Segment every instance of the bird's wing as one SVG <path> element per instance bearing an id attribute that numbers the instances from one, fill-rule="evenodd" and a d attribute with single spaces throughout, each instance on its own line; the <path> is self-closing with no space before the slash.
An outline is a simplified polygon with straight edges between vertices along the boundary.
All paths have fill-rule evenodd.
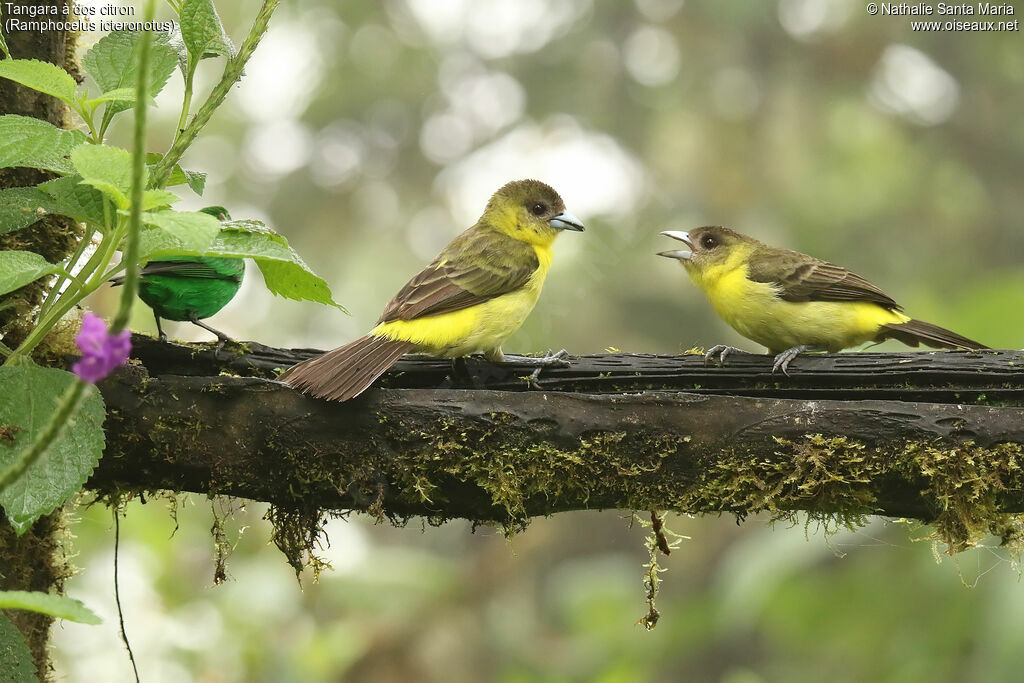
<path id="1" fill-rule="evenodd" d="M 816 301 L 859 302 L 871 302 L 893 310 L 902 310 L 896 301 L 870 282 L 843 267 L 795 252 L 780 251 L 765 258 L 752 258 L 747 277 L 754 281 L 771 283 L 778 286 L 782 300 L 797 302 Z"/>
<path id="2" fill-rule="evenodd" d="M 231 279 L 238 280 L 240 277 L 238 273 L 225 273 L 219 272 L 209 264 L 197 261 L 152 261 L 140 270 L 140 276 L 151 275 L 162 275 L 195 278 L 220 279 Z"/>
<path id="3" fill-rule="evenodd" d="M 531 246 L 499 233 L 472 228 L 453 240 L 434 261 L 408 282 L 387 305 L 378 323 L 414 319 L 425 316 L 442 314 L 470 307 L 523 287 L 539 266 L 538 257 Z"/>

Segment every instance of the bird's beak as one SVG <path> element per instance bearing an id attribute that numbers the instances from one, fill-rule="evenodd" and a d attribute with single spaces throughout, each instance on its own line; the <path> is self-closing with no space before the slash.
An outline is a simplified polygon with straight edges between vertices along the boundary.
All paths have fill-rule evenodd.
<path id="1" fill-rule="evenodd" d="M 569 230 L 581 232 L 585 230 L 584 226 L 580 220 L 572 214 L 567 212 L 563 212 L 549 220 L 549 225 L 556 230 Z"/>
<path id="2" fill-rule="evenodd" d="M 690 249 L 688 250 L 672 250 L 660 252 L 657 255 L 684 261 L 688 261 L 692 259 L 692 249 L 693 245 L 687 232 L 683 231 L 664 231 L 659 234 L 684 242 Z"/>

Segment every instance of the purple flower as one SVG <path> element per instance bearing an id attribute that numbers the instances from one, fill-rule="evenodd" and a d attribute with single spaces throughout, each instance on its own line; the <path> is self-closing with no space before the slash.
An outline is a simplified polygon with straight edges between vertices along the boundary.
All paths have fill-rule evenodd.
<path id="1" fill-rule="evenodd" d="M 125 329 L 116 334 L 108 334 L 106 324 L 103 319 L 87 311 L 84 316 L 80 333 L 75 338 L 76 343 L 83 353 L 81 360 L 74 364 L 72 371 L 87 383 L 94 384 L 108 375 L 117 367 L 125 363 L 131 351 L 130 330 Z"/>

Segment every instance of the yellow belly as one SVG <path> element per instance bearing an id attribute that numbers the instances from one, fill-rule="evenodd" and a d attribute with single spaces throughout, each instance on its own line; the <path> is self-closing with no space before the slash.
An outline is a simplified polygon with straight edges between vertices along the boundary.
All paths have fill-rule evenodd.
<path id="1" fill-rule="evenodd" d="M 439 315 L 423 317 L 407 321 L 394 321 L 382 323 L 372 330 L 371 334 L 414 343 L 418 352 L 445 357 L 458 357 L 477 352 L 489 352 L 499 350 L 505 339 L 517 331 L 533 309 L 539 297 L 551 259 L 551 248 L 535 247 L 540 264 L 526 285 L 519 289 L 468 308 Z"/>
<path id="2" fill-rule="evenodd" d="M 747 279 L 745 269 L 740 269 L 723 276 L 705 289 L 709 299 L 718 314 L 742 335 L 777 353 L 797 345 L 822 346 L 833 352 L 874 340 L 881 326 L 887 323 L 896 323 L 908 320 L 907 316 L 869 302 L 787 302 L 778 297 L 775 287 L 767 283 L 757 283 Z"/>

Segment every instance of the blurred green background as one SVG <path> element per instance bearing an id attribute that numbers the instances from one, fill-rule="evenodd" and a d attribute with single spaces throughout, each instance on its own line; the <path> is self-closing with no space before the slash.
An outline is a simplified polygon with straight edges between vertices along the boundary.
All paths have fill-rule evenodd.
<path id="1" fill-rule="evenodd" d="M 881 286 L 917 316 L 997 347 L 1024 346 L 1024 191 L 1024 53 L 1020 33 L 912 32 L 909 17 L 869 16 L 855 0 L 718 1 L 714 0 L 389 0 L 381 2 L 296 1 L 282 5 L 244 78 L 186 158 L 186 166 L 210 173 L 206 194 L 182 205 L 224 204 L 236 218 L 260 218 L 285 235 L 352 314 L 272 297 L 252 267 L 239 299 L 209 323 L 236 337 L 282 346 L 334 347 L 366 331 L 392 294 L 449 240 L 477 218 L 491 192 L 507 180 L 533 176 L 552 184 L 589 231 L 561 236 L 543 297 L 526 325 L 505 346 L 511 352 L 623 350 L 664 353 L 724 342 L 755 349 L 718 320 L 679 266 L 653 254 L 667 246 L 658 231 L 718 223 L 846 265 Z M 126 623 L 145 681 L 819 681 L 1011 681 L 1024 669 L 1024 590 L 1006 553 L 991 545 L 940 562 L 923 531 L 881 521 L 827 538 L 817 527 L 770 528 L 757 519 L 671 517 L 669 527 L 693 537 L 668 559 L 657 630 L 642 631 L 644 531 L 623 513 L 575 513 L 537 521 L 509 542 L 496 530 L 457 524 L 396 529 L 358 517 L 330 522 L 328 557 L 336 569 L 300 586 L 269 538 L 261 504 L 230 514 L 230 583 L 213 588 L 212 503 L 194 495 L 177 506 L 178 532 L 165 501 L 133 502 L 122 525 L 121 568 Z M 82 571 L 67 587 L 106 618 L 101 628 L 66 623 L 55 630 L 60 676 L 69 681 L 127 680 L 131 670 L 118 642 L 110 576 L 114 540 L 109 510 L 84 509 L 71 544 Z M 149 148 L 165 148 L 177 121 L 180 75 L 159 96 Z M 256 7 L 222 2 L 225 26 L 239 42 Z M 206 62 L 198 78 L 205 92 L 220 74 L 217 62 Z M 206 341 L 203 331 L 170 323 L 171 335 Z M 149 310 L 139 305 L 133 328 L 155 331 Z M 93 303 L 113 311 L 114 294 Z"/>

